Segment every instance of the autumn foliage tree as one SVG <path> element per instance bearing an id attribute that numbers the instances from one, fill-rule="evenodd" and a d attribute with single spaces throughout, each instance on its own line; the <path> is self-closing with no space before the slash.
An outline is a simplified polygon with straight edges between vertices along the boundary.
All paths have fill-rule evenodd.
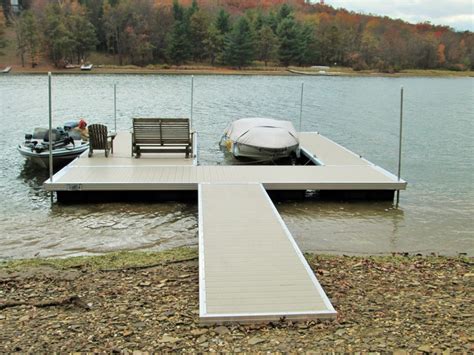
<path id="1" fill-rule="evenodd" d="M 200 63 L 239 66 L 251 65 L 255 59 L 265 65 L 338 65 L 352 67 L 356 70 L 374 69 L 391 72 L 409 68 L 465 70 L 474 67 L 473 32 L 456 32 L 447 26 L 435 26 L 428 23 L 412 24 L 399 20 L 350 12 L 319 3 L 302 0 L 115 0 L 29 0 L 22 1 L 23 9 L 31 12 L 33 19 L 28 18 L 30 28 L 34 28 L 33 23 L 37 24 L 36 36 L 31 34 L 29 50 L 24 46 L 24 42 L 18 44 L 20 57 L 28 51 L 38 57 L 44 56 L 57 65 L 67 61 L 77 61 L 86 57 L 89 52 L 94 49 L 112 56 L 118 64 L 147 65 L 157 63 L 180 65 L 188 63 Z M 24 40 L 24 34 L 17 32 L 17 38 Z M 0 38 L 0 45 L 6 42 Z"/>

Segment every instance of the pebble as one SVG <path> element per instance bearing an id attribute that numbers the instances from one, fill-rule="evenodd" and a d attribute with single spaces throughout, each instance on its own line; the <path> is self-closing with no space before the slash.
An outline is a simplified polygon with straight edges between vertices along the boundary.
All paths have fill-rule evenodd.
<path id="1" fill-rule="evenodd" d="M 220 326 L 216 328 L 215 327 L 214 332 L 215 332 L 220 335 L 230 334 L 230 330 L 226 327 L 224 326 Z"/>
<path id="2" fill-rule="evenodd" d="M 261 338 L 255 337 L 248 339 L 248 344 L 250 345 L 254 345 L 265 342 L 266 340 Z"/>
<path id="3" fill-rule="evenodd" d="M 158 341 L 161 343 L 175 343 L 180 341 L 180 339 L 178 338 L 173 337 L 166 335 L 165 335 Z"/>
<path id="4" fill-rule="evenodd" d="M 200 328 L 202 329 L 195 329 L 191 330 L 191 334 L 195 336 L 200 336 L 204 334 L 208 333 L 208 329 L 204 328 Z"/>

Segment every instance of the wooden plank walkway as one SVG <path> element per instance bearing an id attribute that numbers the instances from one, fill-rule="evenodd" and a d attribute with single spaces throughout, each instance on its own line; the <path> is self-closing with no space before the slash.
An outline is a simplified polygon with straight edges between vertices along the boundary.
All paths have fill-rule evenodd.
<path id="1" fill-rule="evenodd" d="M 321 318 L 334 318 L 336 313 L 305 259 L 262 185 L 258 184 L 201 184 L 199 188 L 199 254 L 200 294 L 200 318 L 203 323 L 273 321 L 283 318 L 297 320 Z"/>

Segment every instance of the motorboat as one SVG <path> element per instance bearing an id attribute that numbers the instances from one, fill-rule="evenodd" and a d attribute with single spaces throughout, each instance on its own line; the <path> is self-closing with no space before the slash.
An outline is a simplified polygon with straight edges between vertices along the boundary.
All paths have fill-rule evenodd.
<path id="1" fill-rule="evenodd" d="M 64 127 L 58 127 L 52 130 L 52 148 L 53 166 L 63 166 L 76 158 L 89 148 L 89 143 L 81 139 L 80 133 L 71 130 L 71 125 L 66 124 Z M 25 139 L 23 143 L 18 145 L 17 149 L 21 155 L 30 160 L 35 164 L 44 168 L 49 168 L 49 128 L 38 127 L 34 129 L 33 134 L 25 134 Z"/>
<path id="2" fill-rule="evenodd" d="M 1 75 L 2 74 L 6 74 L 10 72 L 12 68 L 13 67 L 9 66 L 7 67 L 2 70 L 0 70 Z"/>
<path id="3" fill-rule="evenodd" d="M 274 160 L 291 157 L 300 158 L 300 147 L 297 133 L 293 125 L 290 121 L 267 118 L 243 118 L 234 121 L 229 124 L 225 130 L 219 144 L 222 150 L 231 154 L 236 158 L 248 158 L 254 160 Z"/>
<path id="4" fill-rule="evenodd" d="M 81 64 L 80 70 L 85 71 L 91 71 L 93 67 L 93 64 L 83 64 L 82 66 Z"/>

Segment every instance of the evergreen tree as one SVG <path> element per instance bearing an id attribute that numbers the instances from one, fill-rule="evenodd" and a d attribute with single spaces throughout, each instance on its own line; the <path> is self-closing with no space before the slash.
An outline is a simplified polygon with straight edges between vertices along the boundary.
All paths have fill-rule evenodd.
<path id="1" fill-rule="evenodd" d="M 221 60 L 222 54 L 224 47 L 224 35 L 218 30 L 214 24 L 211 24 L 208 30 L 207 36 L 203 43 L 204 45 L 204 50 L 206 54 L 207 58 L 209 58 L 211 65 L 213 65 Z"/>
<path id="2" fill-rule="evenodd" d="M 71 57 L 74 51 L 74 41 L 72 33 L 68 29 L 65 23 L 65 20 L 59 5 L 55 3 L 50 3 L 46 8 L 46 15 L 44 19 L 44 35 L 45 45 L 50 59 L 56 67 L 61 65 L 65 58 Z"/>
<path id="3" fill-rule="evenodd" d="M 219 30 L 221 34 L 226 34 L 230 31 L 231 27 L 229 17 L 230 19 L 230 15 L 223 9 L 222 8 L 219 12 L 217 17 L 215 27 L 216 25 L 217 30 Z"/>
<path id="4" fill-rule="evenodd" d="M 25 64 L 25 54 L 29 57 L 31 64 L 33 68 L 37 61 L 37 57 L 40 51 L 40 47 L 39 26 L 35 16 L 34 15 L 31 10 L 25 10 L 21 15 L 15 22 L 15 27 L 17 42 L 17 50 L 22 62 L 22 66 L 26 65 Z"/>
<path id="5" fill-rule="evenodd" d="M 275 59 L 277 53 L 278 47 L 278 39 L 269 25 L 264 25 L 257 33 L 257 44 L 256 42 L 258 59 L 264 62 L 266 67 L 268 62 L 269 61 Z"/>
<path id="6" fill-rule="evenodd" d="M 288 18 L 293 18 L 292 9 L 289 5 L 285 3 L 280 8 L 277 18 L 278 22 L 280 23 L 284 20 Z"/>
<path id="7" fill-rule="evenodd" d="M 169 40 L 168 51 L 168 57 L 172 63 L 180 65 L 187 61 L 190 57 L 191 49 L 190 44 L 188 40 L 188 34 L 187 27 L 182 21 L 175 22 L 171 36 Z"/>
<path id="8" fill-rule="evenodd" d="M 251 63 L 254 56 L 254 51 L 253 34 L 249 23 L 246 17 L 241 17 L 235 25 L 232 31 L 228 35 L 225 41 L 225 47 L 224 58 L 226 63 L 237 66 L 239 69 Z"/>
<path id="9" fill-rule="evenodd" d="M 262 11 L 258 11 L 254 23 L 254 29 L 256 33 L 260 31 L 261 30 L 263 26 L 267 24 L 266 21 L 264 14 L 263 15 Z"/>
<path id="10" fill-rule="evenodd" d="M 80 0 L 80 2 L 86 10 L 84 15 L 94 27 L 95 34 L 97 39 L 97 50 L 106 50 L 107 48 L 106 33 L 105 33 L 103 17 L 104 17 L 104 0 Z"/>
<path id="11" fill-rule="evenodd" d="M 298 41 L 299 52 L 297 57 L 295 58 L 299 65 L 301 66 L 305 64 L 311 64 L 316 56 L 316 51 L 314 37 L 314 28 L 309 24 L 304 24 L 301 26 L 299 26 Z"/>
<path id="12" fill-rule="evenodd" d="M 206 13 L 203 11 L 198 10 L 191 16 L 190 21 L 190 41 L 192 49 L 192 56 L 195 61 L 200 61 L 204 59 L 206 55 L 205 51 L 203 50 L 204 46 L 204 42 L 208 35 L 208 30 L 210 21 Z"/>
<path id="13" fill-rule="evenodd" d="M 151 20 L 150 40 L 154 48 L 153 53 L 153 59 L 160 61 L 166 61 L 167 55 L 168 40 L 169 38 L 168 34 L 172 31 L 173 20 L 168 11 L 162 8 L 157 8 L 155 13 L 153 15 L 152 22 Z"/>
<path id="14" fill-rule="evenodd" d="M 72 39 L 74 42 L 74 50 L 78 63 L 87 56 L 88 52 L 94 50 L 97 43 L 97 39 L 95 29 L 94 27 L 84 15 L 78 14 L 73 14 L 67 17 L 67 24 L 70 31 L 72 35 Z"/>
<path id="15" fill-rule="evenodd" d="M 280 44 L 278 52 L 280 62 L 284 65 L 287 66 L 295 62 L 299 61 L 300 53 L 300 39 L 296 21 L 292 17 L 288 17 L 282 21 L 278 27 L 277 32 Z"/>
<path id="16" fill-rule="evenodd" d="M 168 47 L 167 49 L 168 57 L 172 63 L 180 65 L 187 61 L 191 55 L 191 45 L 189 39 L 189 18 L 185 13 L 184 8 L 177 2 L 179 1 L 174 1 L 173 6 L 173 14 L 175 21 L 171 35 L 169 39 Z"/>
<path id="17" fill-rule="evenodd" d="M 191 5 L 187 12 L 188 17 L 191 18 L 191 16 L 195 14 L 195 13 L 199 11 L 199 7 L 197 1 L 198 0 L 193 0 Z"/>
<path id="18" fill-rule="evenodd" d="M 177 0 L 174 0 L 173 3 L 173 16 L 175 21 L 183 21 L 185 17 L 185 13 L 184 9 L 179 3 Z"/>
<path id="19" fill-rule="evenodd" d="M 278 25 L 278 21 L 277 17 L 273 11 L 270 11 L 267 17 L 266 21 L 271 28 L 272 30 L 275 34 L 277 33 Z"/>

